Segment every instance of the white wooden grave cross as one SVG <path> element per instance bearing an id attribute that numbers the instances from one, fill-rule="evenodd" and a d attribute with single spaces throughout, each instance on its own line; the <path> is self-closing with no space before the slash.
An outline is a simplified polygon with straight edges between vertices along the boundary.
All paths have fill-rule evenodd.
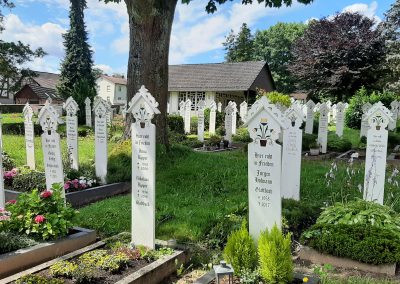
<path id="1" fill-rule="evenodd" d="M 3 175 L 4 177 L 3 168 L 3 154 L 2 156 L 3 151 L 2 134 L 2 115 L 0 111 L 0 178 L 0 208 L 5 208 L 5 197 L 4 180 Z M 0 104 L 1 106 L 1 102 Z"/>
<path id="2" fill-rule="evenodd" d="M 181 101 L 179 104 L 179 115 L 184 118 L 185 110 L 185 101 Z"/>
<path id="3" fill-rule="evenodd" d="M 388 130 L 395 130 L 396 128 L 397 120 L 399 109 L 399 102 L 395 100 L 390 103 L 391 109 L 393 121 L 389 122 Z"/>
<path id="4" fill-rule="evenodd" d="M 107 122 L 107 125 L 111 125 L 112 124 L 113 114 L 112 104 L 110 98 L 108 97 L 106 102 L 107 110 L 106 118 Z"/>
<path id="5" fill-rule="evenodd" d="M 226 139 L 229 143 L 229 147 L 231 147 L 232 141 L 232 132 L 233 126 L 232 128 L 233 122 L 233 117 L 235 114 L 232 105 L 228 103 L 227 107 L 225 109 L 225 132 L 225 141 Z"/>
<path id="6" fill-rule="evenodd" d="M 232 133 L 233 135 L 236 134 L 237 122 L 237 115 L 238 109 L 237 111 L 237 106 L 236 102 L 232 101 L 230 101 L 229 104 L 231 104 L 233 110 L 232 119 Z"/>
<path id="7" fill-rule="evenodd" d="M 201 101 L 197 103 L 198 109 L 198 124 L 197 131 L 198 139 L 200 142 L 204 142 L 204 130 L 205 126 L 204 121 L 204 112 L 206 105 L 205 101 Z"/>
<path id="8" fill-rule="evenodd" d="M 107 164 L 108 160 L 107 141 L 108 138 L 107 127 L 108 105 L 107 102 L 97 95 L 94 99 L 93 110 L 95 117 L 95 166 L 96 176 L 100 178 L 101 182 L 104 183 L 107 175 Z"/>
<path id="9" fill-rule="evenodd" d="M 184 121 L 184 125 L 185 133 L 190 133 L 191 131 L 191 109 L 192 103 L 190 99 L 189 99 L 187 100 L 186 100 L 185 104 Z"/>
<path id="10" fill-rule="evenodd" d="M 67 145 L 68 149 L 68 155 L 70 159 L 71 163 L 71 168 L 78 170 L 79 166 L 78 145 L 78 119 L 76 114 L 79 109 L 79 107 L 75 100 L 70 96 L 63 105 L 63 107 L 67 113 L 66 120 Z"/>
<path id="11" fill-rule="evenodd" d="M 327 153 L 327 143 L 328 137 L 327 139 L 328 133 L 328 123 L 329 109 L 326 103 L 322 103 L 319 107 L 319 112 L 320 114 L 319 119 L 318 138 L 318 142 L 320 145 L 320 149 L 323 154 Z"/>
<path id="12" fill-rule="evenodd" d="M 216 118 L 216 112 L 217 106 L 215 102 L 216 101 L 211 101 L 210 106 L 210 110 L 209 127 L 209 133 L 210 135 L 215 134 Z"/>
<path id="13" fill-rule="evenodd" d="M 373 201 L 383 205 L 386 165 L 387 145 L 388 139 L 388 130 L 386 129 L 389 123 L 393 120 L 391 111 L 386 108 L 380 101 L 372 106 L 372 108 L 367 112 L 366 117 L 370 127 L 367 134 L 367 143 L 365 167 L 364 188 L 364 199 L 368 201 Z"/>
<path id="14" fill-rule="evenodd" d="M 222 112 L 222 103 L 220 102 L 218 102 L 217 106 L 217 110 L 218 112 Z"/>
<path id="15" fill-rule="evenodd" d="M 372 106 L 370 103 L 365 103 L 362 107 L 362 111 L 363 113 L 361 118 L 361 122 L 360 137 L 367 136 L 367 132 L 369 128 L 369 124 L 367 119 L 366 118 L 366 114 Z"/>
<path id="16" fill-rule="evenodd" d="M 259 238 L 260 232 L 266 229 L 271 229 L 276 224 L 280 229 L 281 225 L 281 161 L 282 147 L 276 142 L 282 129 L 284 126 L 280 118 L 282 115 L 275 105 L 270 104 L 265 96 L 263 96 L 253 104 L 249 111 L 245 126 L 248 126 L 250 136 L 253 140 L 248 146 L 248 169 L 249 213 L 249 230 L 252 237 L 256 240 Z"/>
<path id="17" fill-rule="evenodd" d="M 282 167 L 282 172 L 281 193 L 283 198 L 289 198 L 297 200 L 300 200 L 300 179 L 301 167 L 302 145 L 302 131 L 300 128 L 304 120 L 304 117 L 302 112 L 298 105 L 292 103 L 292 106 L 288 108 L 284 114 L 286 120 L 286 124 L 283 133 L 283 144 Z"/>
<path id="18" fill-rule="evenodd" d="M 132 242 L 135 246 L 140 245 L 153 249 L 155 248 L 155 193 L 156 177 L 155 173 L 156 165 L 156 127 L 151 121 L 155 114 L 159 114 L 158 104 L 154 98 L 143 85 L 130 102 L 127 112 L 132 114 L 135 120 L 131 125 L 132 153 L 132 226 L 131 228 Z"/>
<path id="19" fill-rule="evenodd" d="M 248 105 L 246 101 L 243 101 L 240 105 L 240 113 L 239 111 L 240 117 L 242 122 L 245 123 L 246 121 L 247 114 L 248 110 Z"/>
<path id="20" fill-rule="evenodd" d="M 42 138 L 42 144 L 44 159 L 44 163 L 46 182 L 46 188 L 51 189 L 53 184 L 64 184 L 64 179 L 63 166 L 61 152 L 60 141 L 60 137 L 57 131 L 59 120 L 59 115 L 57 110 L 50 104 L 50 100 L 47 100 L 44 106 L 39 112 L 38 119 L 43 131 Z M 64 188 L 62 194 L 65 198 L 65 193 Z"/>
<path id="21" fill-rule="evenodd" d="M 341 102 L 340 102 L 335 105 L 335 111 L 336 129 L 336 134 L 340 137 L 344 136 L 343 135 L 344 125 L 344 117 L 345 105 Z"/>
<path id="22" fill-rule="evenodd" d="M 307 115 L 306 120 L 305 133 L 310 134 L 314 133 L 313 132 L 314 111 L 314 110 L 316 106 L 315 103 L 311 100 L 309 100 L 306 105 L 307 107 Z"/>
<path id="23" fill-rule="evenodd" d="M 35 157 L 34 136 L 34 125 L 32 120 L 33 114 L 33 110 L 29 103 L 27 102 L 23 109 L 24 121 L 25 140 L 26 152 L 26 158 L 27 166 L 31 169 L 35 169 Z"/>
<path id="24" fill-rule="evenodd" d="M 85 125 L 89 127 L 92 127 L 92 116 L 91 101 L 89 97 L 88 96 L 85 100 L 85 115 L 86 121 Z"/>

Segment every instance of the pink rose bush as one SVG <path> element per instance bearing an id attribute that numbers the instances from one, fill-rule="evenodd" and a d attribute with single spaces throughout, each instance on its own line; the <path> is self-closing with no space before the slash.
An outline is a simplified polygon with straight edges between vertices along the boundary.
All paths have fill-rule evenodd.
<path id="1" fill-rule="evenodd" d="M 66 192 L 72 192 L 82 190 L 89 188 L 90 188 L 95 185 L 96 185 L 96 180 L 87 178 L 85 177 L 80 177 L 79 179 L 67 180 L 64 185 L 64 188 Z"/>
<path id="2" fill-rule="evenodd" d="M 43 215 L 37 215 L 34 219 L 34 220 L 36 224 L 40 224 L 44 222 L 46 219 Z"/>
<path id="3" fill-rule="evenodd" d="M 48 198 L 52 196 L 53 192 L 50 190 L 46 190 L 42 192 L 41 191 L 40 196 L 42 198 Z"/>
<path id="4" fill-rule="evenodd" d="M 18 170 L 17 168 L 13 168 L 13 169 L 9 171 L 5 171 L 3 175 L 5 185 L 10 186 L 12 186 L 12 184 L 14 177 L 18 175 Z"/>

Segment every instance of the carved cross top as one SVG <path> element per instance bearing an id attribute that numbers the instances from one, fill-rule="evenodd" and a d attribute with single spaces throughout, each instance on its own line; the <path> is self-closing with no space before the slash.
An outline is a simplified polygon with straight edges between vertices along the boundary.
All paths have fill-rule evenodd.
<path id="1" fill-rule="evenodd" d="M 371 128 L 375 128 L 377 130 L 385 129 L 388 126 L 389 122 L 393 122 L 392 114 L 390 110 L 385 107 L 381 102 L 377 102 L 379 103 L 374 104 L 366 114 L 366 118 Z"/>
<path id="2" fill-rule="evenodd" d="M 50 103 L 50 100 L 47 100 L 45 104 L 41 109 L 38 116 L 39 122 L 44 132 L 49 132 L 50 135 L 52 131 L 56 131 L 58 127 L 59 116 L 58 113 Z"/>
<path id="3" fill-rule="evenodd" d="M 304 120 L 304 117 L 302 112 L 298 105 L 294 104 L 293 104 L 285 111 L 284 115 L 287 119 L 289 124 L 289 126 L 299 128 Z"/>
<path id="4" fill-rule="evenodd" d="M 209 104 L 211 105 L 209 106 L 211 111 L 216 111 L 217 107 L 217 103 L 216 105 L 215 101 L 213 101 Z"/>
<path id="5" fill-rule="evenodd" d="M 96 117 L 101 118 L 105 117 L 107 113 L 108 109 L 108 105 L 106 101 L 100 97 L 98 96 L 96 96 L 94 100 L 93 109 L 94 112 Z"/>
<path id="6" fill-rule="evenodd" d="M 63 107 L 66 111 L 68 116 L 76 116 L 76 114 L 79 109 L 79 107 L 76 101 L 70 96 L 63 105 Z"/>
<path id="7" fill-rule="evenodd" d="M 144 129 L 144 126 L 149 124 L 154 116 L 154 114 L 159 114 L 160 112 L 158 108 L 158 103 L 155 99 L 143 85 L 129 103 L 129 107 L 126 111 L 126 113 L 131 113 L 135 119 L 135 123 L 140 124 Z"/>
<path id="8" fill-rule="evenodd" d="M 33 110 L 29 103 L 27 102 L 23 109 L 23 113 L 25 120 L 28 120 L 26 121 L 30 122 L 32 121 L 33 111 Z"/>

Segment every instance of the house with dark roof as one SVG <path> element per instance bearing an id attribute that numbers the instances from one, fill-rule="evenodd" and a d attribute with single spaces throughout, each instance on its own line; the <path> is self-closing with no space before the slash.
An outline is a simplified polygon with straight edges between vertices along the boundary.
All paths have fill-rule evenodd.
<path id="1" fill-rule="evenodd" d="M 27 101 L 31 104 L 44 104 L 47 99 L 51 97 L 53 104 L 62 104 L 63 102 L 62 98 L 56 94 L 56 86 L 59 80 L 59 75 L 51 73 L 35 71 L 37 76 L 26 79 L 23 86 L 14 96 L 14 102 L 17 104 L 25 104 Z"/>

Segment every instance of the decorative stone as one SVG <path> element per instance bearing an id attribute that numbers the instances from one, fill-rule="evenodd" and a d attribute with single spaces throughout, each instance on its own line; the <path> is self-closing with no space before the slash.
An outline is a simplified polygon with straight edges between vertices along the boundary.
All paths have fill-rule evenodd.
<path id="1" fill-rule="evenodd" d="M 341 102 L 340 102 L 335 105 L 335 112 L 336 130 L 336 134 L 340 137 L 344 136 L 343 135 L 344 125 L 344 117 L 345 105 Z"/>
<path id="2" fill-rule="evenodd" d="M 197 129 L 198 139 L 200 142 L 204 142 L 204 112 L 206 105 L 205 101 L 200 101 L 198 104 L 198 125 Z"/>
<path id="3" fill-rule="evenodd" d="M 225 109 L 225 141 L 226 139 L 229 143 L 229 147 L 231 146 L 232 142 L 232 138 L 233 120 L 234 112 L 233 107 L 232 105 L 228 103 L 227 107 Z"/>
<path id="4" fill-rule="evenodd" d="M 91 105 L 91 101 L 89 97 L 88 96 L 85 100 L 85 111 L 86 121 L 85 125 L 89 127 L 92 127 L 92 114 Z"/>
<path id="5" fill-rule="evenodd" d="M 302 145 L 302 131 L 300 128 L 303 122 L 304 118 L 302 111 L 296 104 L 292 104 L 292 106 L 288 108 L 284 114 L 286 118 L 286 126 L 283 132 L 283 144 L 282 167 L 281 193 L 283 198 L 290 198 L 296 200 L 300 200 L 300 179 L 301 167 Z"/>
<path id="6" fill-rule="evenodd" d="M 364 189 L 364 199 L 368 201 L 373 201 L 383 205 L 386 165 L 387 148 L 388 136 L 388 131 L 386 128 L 391 121 L 393 120 L 391 111 L 386 108 L 381 102 L 377 102 L 366 114 L 366 119 L 368 122 L 370 127 L 367 134 L 367 144 L 365 166 Z"/>
<path id="7" fill-rule="evenodd" d="M 26 160 L 27 164 L 30 169 L 35 169 L 35 156 L 34 135 L 34 125 L 32 119 L 33 113 L 33 109 L 27 102 L 23 109 L 24 121 L 25 140 L 26 150 Z"/>
<path id="8" fill-rule="evenodd" d="M 259 238 L 260 232 L 266 229 L 271 229 L 276 223 L 279 228 L 281 227 L 281 160 L 282 148 L 276 141 L 281 130 L 284 126 L 280 117 L 282 115 L 276 107 L 268 102 L 267 98 L 263 96 L 253 104 L 248 114 L 245 126 L 248 126 L 250 136 L 253 140 L 248 146 L 248 165 L 249 197 L 249 231 L 252 237 L 256 240 Z"/>
<path id="9" fill-rule="evenodd" d="M 43 131 L 42 138 L 42 144 L 44 159 L 44 163 L 46 182 L 46 188 L 51 189 L 53 184 L 64 184 L 64 177 L 62 160 L 60 144 L 60 137 L 57 131 L 59 120 L 59 115 L 56 109 L 55 110 L 48 99 L 40 111 L 38 116 L 39 122 L 41 126 Z M 62 194 L 65 199 L 65 192 L 63 188 Z"/>
<path id="10" fill-rule="evenodd" d="M 365 103 L 362 107 L 362 112 L 363 112 L 361 120 L 361 122 L 360 137 L 367 136 L 367 132 L 369 128 L 369 124 L 367 119 L 366 118 L 366 113 L 371 109 L 372 105 L 369 103 Z"/>
<path id="11" fill-rule="evenodd" d="M 320 114 L 319 119 L 318 138 L 318 142 L 320 145 L 321 153 L 325 154 L 326 152 L 327 154 L 327 146 L 328 126 L 328 121 L 329 109 L 325 102 L 319 105 L 319 112 Z"/>
<path id="12" fill-rule="evenodd" d="M 107 175 L 107 164 L 108 160 L 107 141 L 108 136 L 107 131 L 108 103 L 100 97 L 96 96 L 94 100 L 93 109 L 95 117 L 95 166 L 96 176 L 100 178 L 101 182 L 104 183 Z"/>
<path id="13" fill-rule="evenodd" d="M 67 113 L 66 120 L 67 145 L 68 149 L 68 155 L 70 159 L 71 163 L 71 168 L 78 170 L 79 166 L 78 149 L 78 119 L 76 114 L 79 109 L 79 107 L 75 100 L 70 96 L 63 105 L 63 107 Z"/>
<path id="14" fill-rule="evenodd" d="M 191 109 L 192 103 L 190 99 L 188 99 L 185 103 L 184 123 L 185 134 L 186 133 L 190 133 L 191 127 Z"/>
<path id="15" fill-rule="evenodd" d="M 217 105 L 216 105 L 215 101 L 212 101 L 210 104 L 210 112 L 209 129 L 209 133 L 210 135 L 215 134 L 216 116 Z"/>
<path id="16" fill-rule="evenodd" d="M 131 127 L 132 131 L 131 137 L 132 139 L 132 231 L 132 242 L 135 246 L 142 245 L 152 249 L 155 249 L 155 188 L 156 182 L 155 177 L 156 157 L 155 159 L 156 145 L 156 127 L 151 121 L 155 114 L 159 114 L 158 104 L 154 98 L 143 85 L 130 102 L 127 112 L 132 114 L 135 120 Z"/>
<path id="17" fill-rule="evenodd" d="M 306 120 L 305 133 L 310 134 L 314 133 L 313 132 L 314 113 L 314 110 L 316 106 L 314 102 L 311 100 L 309 100 L 306 105 L 307 107 L 307 113 Z"/>
<path id="18" fill-rule="evenodd" d="M 242 122 L 245 123 L 246 121 L 247 114 L 248 110 L 248 105 L 246 101 L 243 101 L 240 105 L 240 117 Z"/>

